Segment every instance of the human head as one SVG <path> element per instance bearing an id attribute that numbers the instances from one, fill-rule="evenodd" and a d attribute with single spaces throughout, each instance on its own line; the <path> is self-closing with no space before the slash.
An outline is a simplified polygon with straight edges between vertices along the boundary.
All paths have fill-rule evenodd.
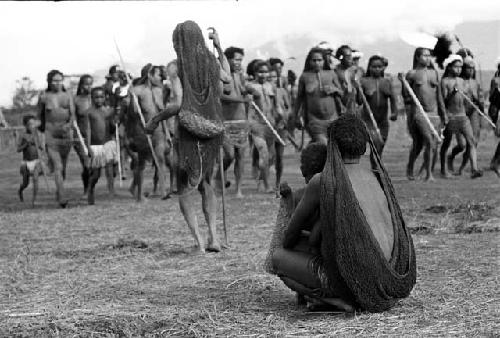
<path id="1" fill-rule="evenodd" d="M 374 55 L 369 58 L 366 75 L 364 76 L 371 77 L 383 77 L 384 75 L 384 70 L 386 66 L 385 61 L 383 57 L 378 55 Z"/>
<path id="2" fill-rule="evenodd" d="M 316 47 L 312 47 L 307 56 L 305 61 L 304 72 L 318 72 L 321 70 L 325 70 L 330 69 L 328 61 L 327 56 L 324 49 Z"/>
<path id="3" fill-rule="evenodd" d="M 462 57 L 456 54 L 451 54 L 445 61 L 444 59 L 443 65 L 445 69 L 445 71 L 443 76 L 446 77 L 446 76 L 457 77 L 461 75 L 463 63 Z"/>
<path id="4" fill-rule="evenodd" d="M 345 114 L 330 124 L 328 128 L 329 142 L 328 140 L 330 146 L 333 141 L 337 144 L 338 148 L 343 159 L 357 159 L 366 152 L 366 145 L 369 139 L 365 124 L 361 119 L 354 114 Z"/>
<path id="5" fill-rule="evenodd" d="M 277 58 L 270 58 L 269 61 L 269 63 L 272 69 L 276 70 L 278 76 L 281 76 L 283 65 L 284 67 L 284 63 L 281 59 Z"/>
<path id="6" fill-rule="evenodd" d="M 352 66 L 353 65 L 352 50 L 348 45 L 342 45 L 337 49 L 336 53 L 336 57 L 344 68 L 348 68 Z"/>
<path id="7" fill-rule="evenodd" d="M 273 68 L 271 68 L 270 72 L 269 70 L 269 74 L 268 78 L 271 84 L 273 84 L 273 86 L 277 86 L 278 82 L 278 75 L 277 71 Z"/>
<path id="8" fill-rule="evenodd" d="M 93 78 L 90 74 L 85 74 L 80 77 L 78 85 L 76 94 L 79 95 L 89 95 L 93 84 Z"/>
<path id="9" fill-rule="evenodd" d="M 327 151 L 327 147 L 325 144 L 318 142 L 309 143 L 302 151 L 300 158 L 300 170 L 307 183 L 315 174 L 322 172 L 326 161 Z"/>
<path id="10" fill-rule="evenodd" d="M 267 62 L 261 60 L 257 62 L 256 62 L 254 66 L 254 72 L 256 80 L 260 83 L 264 83 L 268 78 L 269 74 L 269 70 L 270 68 Z"/>
<path id="11" fill-rule="evenodd" d="M 97 108 L 104 106 L 105 100 L 105 92 L 103 87 L 93 87 L 91 91 L 91 97 L 93 105 Z"/>
<path id="12" fill-rule="evenodd" d="M 293 86 L 295 84 L 297 77 L 295 73 L 291 70 L 288 70 L 287 74 L 288 82 L 289 84 Z"/>
<path id="13" fill-rule="evenodd" d="M 31 114 L 28 114 L 23 116 L 23 124 L 27 132 L 29 132 L 34 129 L 34 127 L 36 123 L 35 116 Z"/>
<path id="14" fill-rule="evenodd" d="M 358 66 L 359 66 L 359 62 L 362 57 L 363 57 L 363 53 L 357 50 L 353 49 L 352 51 L 352 55 L 353 65 Z"/>
<path id="15" fill-rule="evenodd" d="M 64 77 L 63 78 L 63 73 L 58 70 L 51 70 L 47 75 L 47 90 L 56 92 L 65 91 L 65 89 L 63 85 L 63 81 Z"/>
<path id="16" fill-rule="evenodd" d="M 426 68 L 430 66 L 431 58 L 431 53 L 430 49 L 423 47 L 419 47 L 415 49 L 415 50 L 413 58 L 413 69 L 415 69 L 418 67 L 422 67 Z"/>
<path id="17" fill-rule="evenodd" d="M 247 66 L 247 67 L 246 71 L 250 80 L 255 79 L 255 65 L 257 62 L 264 61 L 260 59 L 253 59 Z"/>
<path id="18" fill-rule="evenodd" d="M 108 73 L 108 77 L 114 82 L 115 82 L 119 80 L 118 75 L 119 70 L 120 72 L 120 67 L 117 65 L 112 65 L 109 69 Z"/>
<path id="19" fill-rule="evenodd" d="M 127 79 L 127 75 L 124 71 L 120 70 L 118 73 L 118 77 L 120 82 L 120 85 L 123 86 L 127 85 L 128 81 Z"/>
<path id="20" fill-rule="evenodd" d="M 241 69 L 242 62 L 244 55 L 244 50 L 243 48 L 235 47 L 232 46 L 225 49 L 224 53 L 229 63 L 231 72 L 239 72 Z"/>
<path id="21" fill-rule="evenodd" d="M 462 70 L 461 77 L 465 79 L 475 79 L 476 66 L 474 60 L 471 56 L 466 56 L 463 61 L 463 65 Z"/>
<path id="22" fill-rule="evenodd" d="M 166 67 L 167 69 L 167 77 L 169 78 L 173 78 L 177 77 L 177 71 L 178 73 L 177 65 L 177 61 L 174 59 L 168 63 Z"/>

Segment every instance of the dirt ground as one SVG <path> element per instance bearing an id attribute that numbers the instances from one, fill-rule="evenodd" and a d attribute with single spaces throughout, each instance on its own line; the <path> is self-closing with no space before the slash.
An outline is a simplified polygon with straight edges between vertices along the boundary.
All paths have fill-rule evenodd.
<path id="1" fill-rule="evenodd" d="M 470 180 L 468 171 L 464 176 L 450 180 L 436 179 L 435 183 L 409 182 L 403 175 L 410 143 L 402 120 L 392 126 L 384 160 L 393 180 L 407 223 L 412 229 L 417 252 L 418 280 L 412 295 L 387 312 L 378 314 L 360 313 L 350 316 L 309 312 L 296 306 L 294 294 L 277 278 L 266 274 L 262 267 L 276 215 L 279 202 L 273 195 L 257 193 L 255 182 L 249 179 L 248 164 L 243 190 L 247 197 L 241 200 L 232 198 L 233 188 L 228 190 L 227 207 L 230 248 L 221 253 L 200 255 L 193 253 L 194 242 L 180 214 L 177 200 L 152 199 L 137 205 L 127 191 L 128 179 L 113 200 L 107 200 L 104 179 L 100 182 L 95 206 L 90 207 L 80 198 L 79 165 L 73 152 L 66 183 L 71 200 L 69 209 L 58 209 L 53 194 L 49 194 L 41 179 L 39 202 L 35 209 L 18 201 L 16 192 L 19 182 L 20 154 L 0 154 L 0 336 L 121 337 L 135 336 L 166 337 L 236 336 L 240 337 L 423 336 L 461 336 L 496 337 L 500 336 L 499 253 L 500 203 L 500 180 L 489 170 L 482 179 Z M 284 180 L 298 188 L 302 183 L 298 166 L 298 156 L 291 147 L 286 150 Z M 484 131 L 479 150 L 479 162 L 482 169 L 487 167 L 497 141 L 490 132 Z M 149 173 L 146 188 L 150 189 L 152 185 Z M 29 187 L 25 194 L 28 200 L 32 191 Z"/>

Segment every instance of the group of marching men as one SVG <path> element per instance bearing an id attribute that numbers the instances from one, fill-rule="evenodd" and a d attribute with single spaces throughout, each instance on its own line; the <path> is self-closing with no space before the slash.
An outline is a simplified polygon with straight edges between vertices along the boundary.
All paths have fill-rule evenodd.
<path id="1" fill-rule="evenodd" d="M 236 197 L 242 197 L 243 160 L 246 149 L 250 150 L 253 176 L 267 192 L 278 192 L 283 168 L 283 152 L 288 142 L 301 149 L 305 138 L 297 145 L 294 135 L 295 128 L 307 131 L 313 143 L 327 144 L 327 127 L 334 120 L 346 113 L 358 114 L 364 121 L 381 157 L 389 131 L 389 120 L 397 120 L 399 97 L 404 97 L 409 133 L 413 140 L 407 167 L 407 179 L 414 180 L 413 167 L 419 154 L 424 148 L 424 161 L 420 170 L 429 181 L 440 151 L 441 176 L 449 178 L 455 156 L 465 150 L 463 161 L 455 174 L 461 174 L 467 162 L 471 163 L 472 179 L 483 175 L 477 165 L 477 143 L 479 139 L 481 115 L 495 128 L 500 104 L 500 64 L 491 82 L 489 118 L 484 114 L 484 103 L 481 86 L 476 77 L 476 64 L 470 50 L 463 48 L 435 64 L 430 48 L 415 49 L 412 70 L 396 79 L 384 73 L 389 61 L 379 54 L 369 57 L 366 71 L 358 65 L 362 54 L 343 44 L 336 51 L 323 45 L 312 48 L 307 55 L 303 72 L 298 80 L 292 70 L 283 75 L 284 62 L 277 58 L 250 61 L 244 73 L 242 66 L 244 49 L 232 46 L 222 51 L 216 31 L 212 37 L 218 54 L 218 61 L 225 75 L 221 75 L 223 85 L 220 100 L 225 131 L 223 144 L 222 169 L 225 173 L 234 162 Z M 96 87 L 90 74 L 81 76 L 75 96 L 63 87 L 64 75 L 56 69 L 47 74 L 47 88 L 39 98 L 39 118 L 28 114 L 23 120 L 26 130 L 19 143 L 18 151 L 23 152 L 22 181 L 18 195 L 23 201 L 23 191 L 33 177 L 33 204 L 36 198 L 38 176 L 46 173 L 42 159 L 46 158 L 55 178 L 57 200 L 62 208 L 68 204 L 64 190 L 67 160 L 71 147 L 75 149 L 82 166 L 81 179 L 89 204 L 94 204 L 95 186 L 104 168 L 109 193 L 114 195 L 114 177 L 123 178 L 124 165 L 129 157 L 133 176 L 130 192 L 140 201 L 143 197 L 142 184 L 146 161 L 152 159 L 155 167 L 154 193 L 166 198 L 176 191 L 178 124 L 175 114 L 160 123 L 152 123 L 152 118 L 165 112 L 169 106 L 180 106 L 182 102 L 182 86 L 178 74 L 176 59 L 165 66 L 147 64 L 142 68 L 140 77 L 133 80 L 125 70 L 116 65 L 110 67 L 105 85 Z M 498 146 L 490 167 L 499 175 L 499 151 Z M 274 189 L 269 183 L 271 164 L 275 165 L 276 176 Z M 221 175 L 219 169 L 213 171 L 214 180 L 220 185 Z M 453 135 L 457 145 L 447 154 Z M 167 190 L 167 167 L 170 171 L 170 186 Z"/>

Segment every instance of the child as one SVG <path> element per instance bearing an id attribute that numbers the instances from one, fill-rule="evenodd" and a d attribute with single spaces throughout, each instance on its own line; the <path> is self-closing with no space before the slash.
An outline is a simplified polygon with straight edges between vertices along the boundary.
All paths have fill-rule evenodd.
<path id="1" fill-rule="evenodd" d="M 453 54 L 449 56 L 445 61 L 445 72 L 441 82 L 441 86 L 445 105 L 448 113 L 449 121 L 444 131 L 444 139 L 440 150 L 441 166 L 441 175 L 446 178 L 450 176 L 447 168 L 446 157 L 447 151 L 452 139 L 453 135 L 461 134 L 465 138 L 467 150 L 469 151 L 472 171 L 472 178 L 482 177 L 482 172 L 478 170 L 477 163 L 477 155 L 474 137 L 471 124 L 466 114 L 465 103 L 463 95 L 465 87 L 464 81 L 460 76 L 463 64 L 463 60 L 461 56 Z"/>
<path id="2" fill-rule="evenodd" d="M 33 177 L 33 188 L 32 207 L 34 207 L 38 188 L 38 177 L 43 169 L 38 154 L 37 146 L 41 149 L 41 147 L 39 135 L 36 129 L 39 125 L 39 121 L 37 121 L 33 115 L 27 115 L 23 117 L 23 124 L 26 129 L 25 133 L 22 135 L 17 148 L 17 151 L 23 153 L 23 160 L 20 169 L 20 173 L 22 177 L 22 182 L 19 188 L 18 193 L 20 201 L 24 202 L 23 191 L 29 184 L 30 175 Z"/>
<path id="3" fill-rule="evenodd" d="M 89 151 L 90 161 L 90 171 L 89 180 L 88 201 L 89 205 L 95 204 L 94 190 L 101 173 L 101 168 L 105 167 L 105 173 L 107 180 L 107 185 L 110 196 L 114 196 L 114 166 L 118 159 L 116 143 L 113 138 L 115 130 L 114 117 L 113 110 L 105 105 L 105 90 L 101 87 L 96 87 L 91 90 L 92 106 L 86 111 L 87 119 L 87 125 L 86 140 Z"/>

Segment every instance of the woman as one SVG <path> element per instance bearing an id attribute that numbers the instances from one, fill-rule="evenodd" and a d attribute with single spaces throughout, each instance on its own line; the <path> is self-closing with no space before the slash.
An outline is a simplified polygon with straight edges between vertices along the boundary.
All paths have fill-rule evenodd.
<path id="1" fill-rule="evenodd" d="M 381 155 L 387 139 L 389 131 L 389 103 L 390 101 L 391 120 L 394 121 L 397 119 L 397 102 L 392 88 L 391 81 L 389 78 L 384 77 L 385 61 L 383 57 L 376 55 L 372 55 L 369 60 L 366 75 L 361 78 L 360 82 L 363 93 L 366 98 L 374 117 L 376 123 L 382 137 L 383 142 L 378 149 L 379 155 Z M 367 125 L 371 125 L 372 121 L 366 112 L 361 116 Z"/>
<path id="2" fill-rule="evenodd" d="M 416 264 L 412 239 L 406 227 L 389 178 L 368 136 L 364 123 L 353 114 L 346 114 L 332 123 L 328 131 L 327 159 L 323 171 L 312 177 L 305 189 L 304 194 L 291 216 L 282 244 L 272 255 L 273 271 L 293 290 L 308 297 L 311 302 L 331 305 L 349 312 L 357 308 L 375 312 L 384 311 L 393 306 L 398 299 L 408 296 L 416 281 Z M 366 150 L 366 142 L 370 142 L 373 169 L 364 167 L 359 160 Z M 304 240 L 304 230 L 309 232 L 308 238 Z"/>

